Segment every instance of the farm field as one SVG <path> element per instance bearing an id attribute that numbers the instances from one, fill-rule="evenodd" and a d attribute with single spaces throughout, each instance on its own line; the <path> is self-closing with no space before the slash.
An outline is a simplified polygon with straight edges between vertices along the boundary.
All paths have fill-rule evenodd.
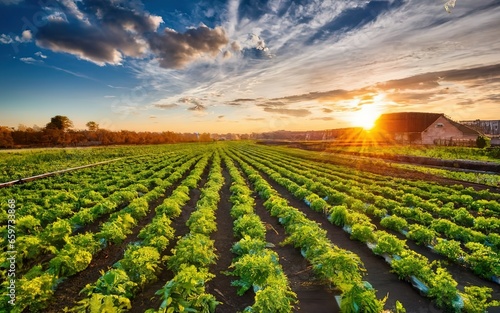
<path id="1" fill-rule="evenodd" d="M 70 158 L 56 166 L 47 155 L 39 169 L 29 170 L 30 175 L 99 161 L 117 159 L 110 162 L 0 189 L 2 254 L 0 260 L 2 281 L 0 311 L 13 312 L 273 312 L 432 312 L 496 312 L 500 305 L 500 194 L 484 185 L 464 186 L 445 180 L 437 182 L 372 173 L 357 168 L 356 164 L 333 165 L 320 153 L 236 142 L 217 142 L 203 145 L 184 144 L 141 147 L 113 150 L 88 150 L 89 160 Z M 29 172 L 14 172 L 24 163 L 33 161 L 16 156 L 16 168 L 2 175 L 2 183 Z M 4 155 L 5 162 L 15 162 Z"/>

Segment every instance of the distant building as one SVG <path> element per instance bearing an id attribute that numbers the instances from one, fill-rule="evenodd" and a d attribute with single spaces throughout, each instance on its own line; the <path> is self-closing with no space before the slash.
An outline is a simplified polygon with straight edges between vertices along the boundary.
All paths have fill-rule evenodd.
<path id="1" fill-rule="evenodd" d="M 462 124 L 469 126 L 469 127 L 479 131 L 480 132 L 490 136 L 499 136 L 500 134 L 500 120 L 481 120 L 477 119 L 479 120 L 465 121 L 461 121 Z"/>
<path id="2" fill-rule="evenodd" d="M 381 115 L 375 124 L 374 130 L 390 141 L 401 143 L 406 143 L 430 145 L 436 144 L 439 145 L 467 145 L 474 146 L 477 138 L 480 134 L 478 131 L 454 121 L 442 113 L 401 112 L 403 113 L 391 113 Z"/>

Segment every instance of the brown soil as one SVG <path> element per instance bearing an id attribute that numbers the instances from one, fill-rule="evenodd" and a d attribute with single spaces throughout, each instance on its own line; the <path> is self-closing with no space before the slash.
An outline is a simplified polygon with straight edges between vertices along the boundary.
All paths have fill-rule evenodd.
<path id="1" fill-rule="evenodd" d="M 219 203 L 216 215 L 217 231 L 211 237 L 215 242 L 218 258 L 217 263 L 210 267 L 210 273 L 217 275 L 213 280 L 208 283 L 207 292 L 214 295 L 221 303 L 216 309 L 217 313 L 233 313 L 241 311 L 246 307 L 252 305 L 254 296 L 252 292 L 248 292 L 241 296 L 237 296 L 237 287 L 231 286 L 231 282 L 235 277 L 224 274 L 225 271 L 230 271 L 229 267 L 232 262 L 234 255 L 230 250 L 232 246 L 237 240 L 233 235 L 233 221 L 230 212 L 232 206 L 229 200 L 231 193 L 229 189 L 231 185 L 231 180 L 227 170 L 224 166 L 223 170 L 224 184 L 220 192 L 221 200 Z"/>

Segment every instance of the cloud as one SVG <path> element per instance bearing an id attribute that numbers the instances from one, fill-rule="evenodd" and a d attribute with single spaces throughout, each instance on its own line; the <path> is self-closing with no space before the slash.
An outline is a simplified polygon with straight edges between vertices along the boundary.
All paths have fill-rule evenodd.
<path id="1" fill-rule="evenodd" d="M 289 109 L 275 108 L 271 108 L 267 107 L 263 109 L 266 112 L 292 116 L 297 117 L 303 117 L 311 114 L 310 110 L 304 109 Z"/>
<path id="2" fill-rule="evenodd" d="M 43 54 L 43 53 L 39 51 L 40 52 L 36 52 L 34 55 L 39 57 L 43 59 L 46 59 L 47 57 L 47 56 Z"/>
<path id="3" fill-rule="evenodd" d="M 323 113 L 329 113 L 333 112 L 333 110 L 328 108 L 322 108 Z"/>
<path id="4" fill-rule="evenodd" d="M 154 107 L 161 109 L 170 109 L 174 108 L 178 106 L 177 104 L 154 104 Z"/>
<path id="5" fill-rule="evenodd" d="M 5 44 L 9 44 L 13 42 L 13 40 L 10 36 L 5 34 L 1 34 L 0 37 L 0 43 Z"/>
<path id="6" fill-rule="evenodd" d="M 158 117 L 154 115 L 150 115 L 149 118 L 150 119 L 155 119 Z"/>
<path id="7" fill-rule="evenodd" d="M 219 50 L 229 42 L 223 29 L 220 26 L 213 29 L 201 24 L 198 28 L 193 28 L 189 29 L 184 33 L 179 33 L 167 27 L 162 34 L 154 34 L 149 42 L 152 51 L 158 58 L 160 66 L 164 68 L 180 68 L 184 67 L 189 63 L 195 60 L 208 56 L 214 57 L 221 51 Z"/>
<path id="8" fill-rule="evenodd" d="M 65 6 L 61 7 L 62 12 L 55 12 L 55 17 L 64 14 L 67 19 L 58 18 L 48 19 L 46 25 L 41 26 L 36 34 L 36 42 L 38 46 L 57 52 L 63 52 L 72 54 L 80 58 L 102 66 L 106 64 L 120 65 L 124 57 L 143 57 L 148 50 L 148 45 L 146 41 L 146 34 L 155 32 L 162 20 L 159 16 L 152 15 L 136 7 L 128 7 L 123 4 L 117 5 L 108 1 L 102 1 L 84 0 L 80 2 L 78 7 L 73 1 L 65 0 Z"/>
<path id="9" fill-rule="evenodd" d="M 44 62 L 41 60 L 37 60 L 31 57 L 22 57 L 24 58 L 20 58 L 19 60 L 27 64 L 39 64 Z"/>
<path id="10" fill-rule="evenodd" d="M 24 30 L 20 36 L 1 34 L 0 37 L 0 43 L 5 44 L 10 44 L 14 42 L 22 43 L 26 43 L 31 41 L 33 36 L 30 30 Z"/>
<path id="11" fill-rule="evenodd" d="M 203 105 L 201 104 L 197 104 L 193 106 L 188 108 L 189 111 L 196 111 L 200 112 L 201 111 L 205 111 L 206 109 L 207 108 Z"/>

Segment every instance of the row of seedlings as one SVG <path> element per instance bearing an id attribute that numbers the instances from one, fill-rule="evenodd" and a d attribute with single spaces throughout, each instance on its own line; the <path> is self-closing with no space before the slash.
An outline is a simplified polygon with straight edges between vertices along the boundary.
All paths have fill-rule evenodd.
<path id="1" fill-rule="evenodd" d="M 161 264 L 161 255 L 165 250 L 174 236 L 175 231 L 171 225 L 173 219 L 177 218 L 181 213 L 181 209 L 190 198 L 189 193 L 190 189 L 195 187 L 208 163 L 208 154 L 205 154 L 198 162 L 190 173 L 172 193 L 169 197 L 164 199 L 163 203 L 155 208 L 155 217 L 138 234 L 140 241 L 129 244 L 125 250 L 123 258 L 114 264 L 112 268 L 104 273 L 94 284 L 87 285 L 81 292 L 85 294 L 86 298 L 78 302 L 79 303 L 68 311 L 72 312 L 84 312 L 97 313 L 112 309 L 118 312 L 131 310 L 130 300 L 147 284 L 156 281 Z M 185 166 L 191 167 L 192 163 Z"/>
<path id="2" fill-rule="evenodd" d="M 289 282 L 279 262 L 279 255 L 267 247 L 266 238 L 266 229 L 259 217 L 254 211 L 255 202 L 252 196 L 252 191 L 247 185 L 244 179 L 230 158 L 224 153 L 224 161 L 232 180 L 230 201 L 232 205 L 230 213 L 234 221 L 233 231 L 239 241 L 234 244 L 231 251 L 236 255 L 230 267 L 232 271 L 227 274 L 238 277 L 238 279 L 233 281 L 231 285 L 239 287 L 237 294 L 242 295 L 252 288 L 255 293 L 254 304 L 244 309 L 244 312 L 265 312 L 288 313 L 293 311 L 297 302 L 297 295 L 291 290 Z"/>
<path id="3" fill-rule="evenodd" d="M 215 151 L 206 185 L 201 190 L 200 198 L 196 204 L 196 209 L 190 216 L 186 224 L 191 231 L 180 239 L 172 250 L 172 255 L 168 256 L 166 263 L 167 267 L 174 272 L 174 277 L 155 293 L 163 300 L 158 309 L 148 309 L 147 313 L 160 312 L 206 312 L 214 313 L 219 302 L 213 295 L 206 292 L 206 285 L 215 275 L 209 272 L 209 266 L 215 264 L 217 257 L 214 242 L 209 236 L 217 229 L 215 214 L 220 198 L 219 192 L 224 184 L 221 168 L 221 162 L 219 154 Z"/>
<path id="4" fill-rule="evenodd" d="M 107 222 L 100 226 L 100 232 L 93 233 L 78 234 L 74 236 L 66 236 L 72 231 L 69 222 L 65 229 L 67 234 L 61 238 L 65 241 L 64 247 L 56 252 L 56 256 L 49 261 L 48 267 L 40 265 L 35 266 L 16 282 L 16 303 L 15 310 L 23 310 L 27 308 L 31 310 L 39 310 L 47 306 L 47 302 L 51 299 L 57 286 L 63 278 L 73 275 L 86 269 L 92 261 L 93 256 L 109 244 L 119 244 L 132 232 L 132 228 L 143 218 L 148 214 L 149 208 L 148 202 L 160 198 L 168 187 L 173 185 L 183 174 L 191 168 L 199 157 L 194 157 L 180 167 L 158 186 L 138 198 L 133 199 L 125 208 L 112 214 Z M 6 287 L 4 282 L 2 289 Z"/>
<path id="5" fill-rule="evenodd" d="M 303 256 L 311 263 L 313 270 L 318 277 L 327 281 L 337 288 L 341 292 L 340 307 L 342 312 L 364 312 L 373 313 L 382 311 L 387 297 L 381 300 L 377 299 L 375 291 L 371 285 L 362 279 L 365 269 L 358 255 L 335 246 L 327 237 L 326 231 L 318 224 L 309 219 L 297 209 L 288 205 L 287 201 L 279 195 L 257 171 L 235 154 L 231 155 L 235 159 L 246 174 L 256 190 L 265 201 L 264 205 L 270 211 L 271 215 L 278 218 L 279 222 L 283 225 L 289 237 L 282 243 L 291 245 L 300 249 Z"/>

